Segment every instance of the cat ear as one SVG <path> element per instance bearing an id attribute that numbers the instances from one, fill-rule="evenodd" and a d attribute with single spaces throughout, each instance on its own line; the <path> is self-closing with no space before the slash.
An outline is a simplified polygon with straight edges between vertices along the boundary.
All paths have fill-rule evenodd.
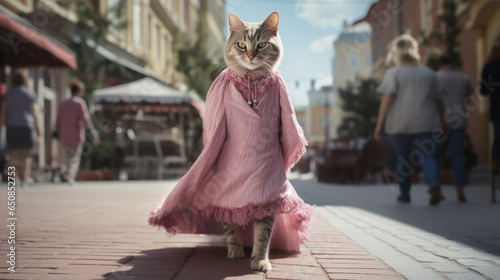
<path id="1" fill-rule="evenodd" d="M 272 12 L 263 23 L 266 27 L 266 28 L 276 31 L 278 30 L 279 16 L 277 12 Z"/>
<path id="2" fill-rule="evenodd" d="M 228 20 L 230 29 L 231 33 L 232 32 L 236 30 L 244 31 L 243 30 L 243 24 L 241 20 L 235 15 L 231 13 L 230 12 Z"/>

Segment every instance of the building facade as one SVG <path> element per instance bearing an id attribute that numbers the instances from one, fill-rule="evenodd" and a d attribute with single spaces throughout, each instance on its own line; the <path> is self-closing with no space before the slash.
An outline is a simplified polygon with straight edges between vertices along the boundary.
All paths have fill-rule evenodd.
<path id="1" fill-rule="evenodd" d="M 371 48 L 371 29 L 368 24 L 362 23 L 352 26 L 345 26 L 338 38 L 334 41 L 335 57 L 333 61 L 333 93 L 330 98 L 331 110 L 330 118 L 329 135 L 333 138 L 338 138 L 337 130 L 346 114 L 342 108 L 343 104 L 339 94 L 339 90 L 345 87 L 350 83 L 356 83 L 357 80 L 367 78 L 371 75 L 372 53 Z"/>
<path id="2" fill-rule="evenodd" d="M 145 77 L 150 77 L 181 90 L 188 87 L 182 74 L 177 71 L 176 36 L 183 37 L 192 42 L 201 33 L 203 43 L 209 53 L 211 60 L 217 62 L 223 60 L 225 23 L 224 10 L 225 0 L 100 0 L 78 1 L 44 0 L 0 0 L 0 8 L 5 9 L 21 19 L 35 25 L 38 33 L 45 33 L 66 48 L 82 42 L 104 59 L 104 73 L 96 73 L 94 69 L 78 69 L 71 74 L 69 70 L 53 69 L 42 65 L 36 68 L 26 69 L 30 76 L 30 88 L 40 93 L 44 88 L 47 94 L 40 96 L 53 96 L 48 104 L 43 97 L 39 101 L 40 112 L 45 112 L 46 142 L 39 145 L 50 145 L 51 149 L 39 150 L 40 166 L 51 165 L 51 161 L 59 162 L 61 152 L 56 141 L 49 137 L 54 127 L 56 111 L 60 103 L 70 96 L 67 87 L 70 75 L 78 75 L 87 83 L 94 83 L 101 74 L 104 87 L 130 82 Z M 99 13 L 110 21 L 109 30 L 105 30 L 105 38 L 97 42 L 91 37 L 81 33 L 77 26 L 80 17 L 84 16 L 79 9 L 81 3 L 86 4 L 92 13 Z M 45 153 L 51 153 L 51 160 L 46 159 Z M 82 59 L 81 54 L 73 53 L 78 59 Z M 46 103 L 49 107 L 43 108 Z"/>
<path id="3" fill-rule="evenodd" d="M 324 147 L 325 141 L 330 138 L 330 126 L 331 98 L 333 91 L 333 86 L 324 86 L 319 89 L 315 89 L 315 82 L 311 81 L 311 88 L 308 92 L 309 105 L 305 113 L 305 126 L 306 138 L 309 140 L 309 146 Z"/>
<path id="4" fill-rule="evenodd" d="M 0 6 L 0 94 L 3 95 L 10 87 L 10 79 L 13 71 L 21 71 L 28 79 L 28 88 L 36 93 L 37 105 L 36 107 L 41 135 L 38 139 L 35 154 L 34 167 L 40 169 L 49 168 L 56 159 L 53 154 L 57 154 L 57 143 L 52 140 L 51 134 L 56 115 L 56 110 L 60 100 L 64 98 L 69 76 L 69 70 L 77 68 L 76 54 L 56 38 L 44 32 L 43 28 L 49 23 L 45 13 L 40 13 L 36 21 L 30 21 L 23 16 L 36 13 L 35 1 L 31 0 L 20 1 L 12 0 L 0 0 Z"/>
<path id="5" fill-rule="evenodd" d="M 490 1 L 482 0 L 471 0 L 467 1 L 468 7 L 468 16 L 461 22 L 466 29 L 471 31 L 475 37 L 474 46 L 471 46 L 468 53 L 475 58 L 475 64 L 471 63 L 470 67 L 476 72 L 476 77 L 481 74 L 482 67 L 487 61 L 493 46 L 500 45 L 500 0 L 494 0 Z M 477 131 L 479 135 L 480 150 L 481 162 L 487 162 L 491 153 L 490 149 L 493 138 L 493 132 L 489 120 L 489 101 L 487 98 L 479 97 L 474 110 L 477 111 Z M 469 131 L 473 128 L 469 124 Z M 480 80 L 476 86 L 479 87 Z"/>

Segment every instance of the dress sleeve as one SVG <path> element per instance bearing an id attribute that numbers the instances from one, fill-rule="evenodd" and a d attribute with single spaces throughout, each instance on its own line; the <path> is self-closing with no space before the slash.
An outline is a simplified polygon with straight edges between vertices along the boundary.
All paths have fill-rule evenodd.
<path id="1" fill-rule="evenodd" d="M 221 125 L 225 125 L 225 118 L 223 94 L 226 89 L 226 71 L 223 71 L 212 84 L 207 94 L 204 114 L 203 119 L 203 145 L 206 146 L 209 141 L 217 134 L 218 128 Z"/>
<path id="2" fill-rule="evenodd" d="M 291 169 L 306 151 L 307 141 L 304 135 L 304 132 L 297 120 L 290 95 L 283 80 L 279 76 L 279 92 L 281 115 L 281 135 L 280 140 L 282 151 L 283 164 L 287 173 Z"/>

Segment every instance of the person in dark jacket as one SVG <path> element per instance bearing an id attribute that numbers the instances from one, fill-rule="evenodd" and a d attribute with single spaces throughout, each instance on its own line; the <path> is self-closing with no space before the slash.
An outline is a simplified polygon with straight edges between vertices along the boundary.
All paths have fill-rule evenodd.
<path id="1" fill-rule="evenodd" d="M 16 71 L 12 77 L 12 88 L 6 92 L 1 106 L 0 123 L 0 127 L 6 126 L 6 141 L 10 155 L 9 159 L 13 165 L 17 167 L 15 173 L 19 178 L 22 184 L 32 184 L 33 180 L 30 175 L 32 159 L 31 152 L 35 147 L 38 137 L 40 137 L 40 129 L 36 110 L 35 106 L 36 102 L 36 94 L 27 88 L 27 78 L 22 72 Z"/>
<path id="2" fill-rule="evenodd" d="M 457 197 L 460 202 L 466 202 L 464 190 L 466 169 L 465 164 L 464 146 L 466 134 L 467 122 L 467 116 L 464 101 L 472 94 L 474 90 L 467 76 L 461 72 L 456 62 L 449 55 L 444 55 L 439 58 L 439 65 L 440 69 L 437 73 L 437 75 L 441 90 L 441 97 L 444 107 L 444 119 L 449 127 L 448 136 L 449 150 L 453 171 L 453 180 L 456 187 Z"/>
<path id="3" fill-rule="evenodd" d="M 484 65 L 482 70 L 480 92 L 482 95 L 489 96 L 490 100 L 490 119 L 493 125 L 494 136 L 494 140 L 492 152 L 493 164 L 495 172 L 497 174 L 500 167 L 500 42 L 494 46 L 486 64 Z"/>

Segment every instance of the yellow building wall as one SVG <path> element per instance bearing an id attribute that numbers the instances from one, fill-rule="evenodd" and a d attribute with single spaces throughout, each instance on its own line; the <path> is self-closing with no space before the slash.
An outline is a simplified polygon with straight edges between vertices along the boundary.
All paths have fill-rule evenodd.
<path id="1" fill-rule="evenodd" d="M 475 0 L 469 1 L 471 17 L 467 27 L 475 31 L 477 52 L 477 65 L 478 73 L 481 73 L 483 67 L 490 53 L 492 47 L 496 42 L 500 41 L 500 0 Z M 493 131 L 489 119 L 489 99 L 485 97 L 479 96 L 479 106 L 478 106 L 480 121 L 480 143 L 479 156 L 482 163 L 490 163 L 491 157 L 491 149 L 493 141 Z"/>

